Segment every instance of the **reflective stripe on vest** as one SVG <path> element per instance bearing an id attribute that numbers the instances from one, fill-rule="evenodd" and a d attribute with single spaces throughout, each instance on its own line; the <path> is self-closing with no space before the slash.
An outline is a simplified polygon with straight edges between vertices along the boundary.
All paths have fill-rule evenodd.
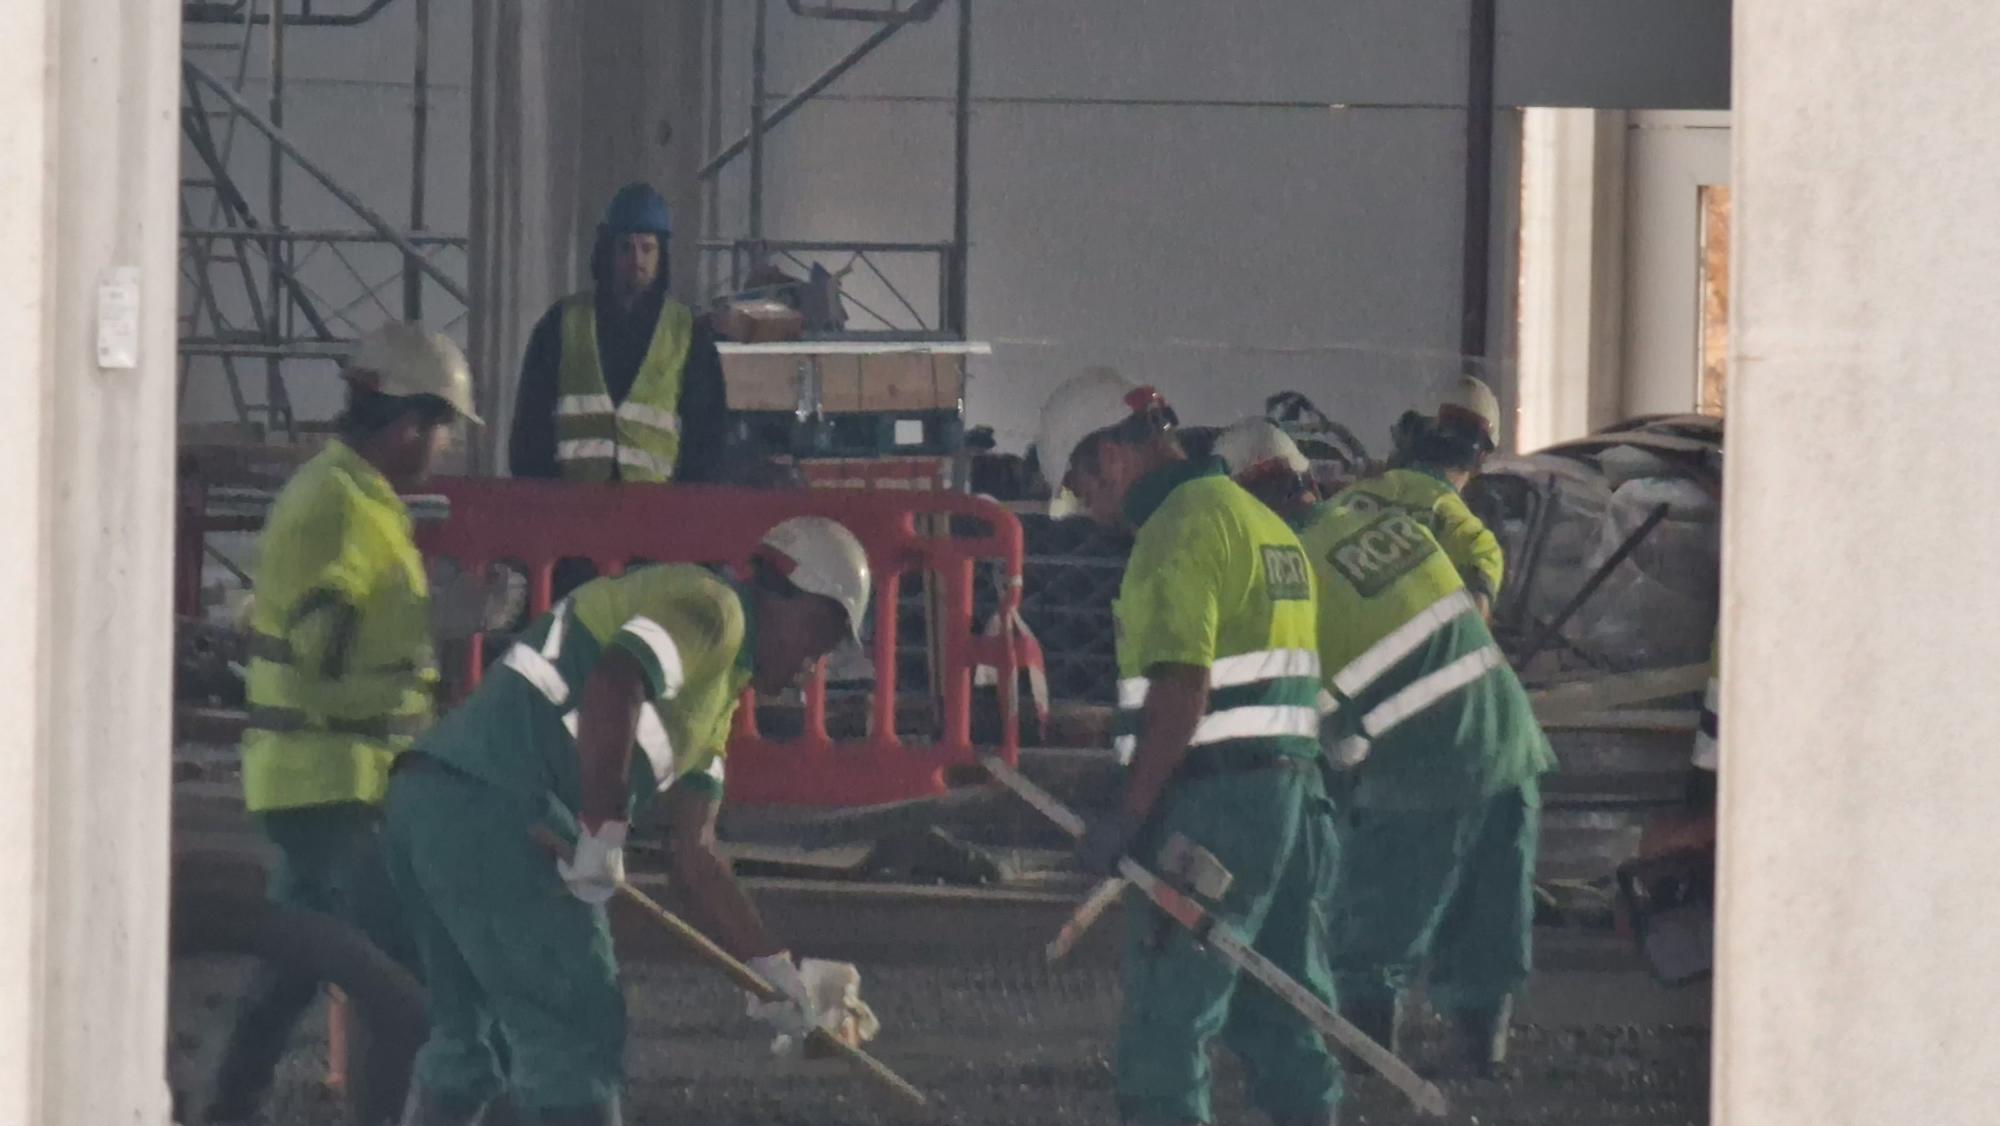
<path id="1" fill-rule="evenodd" d="M 1333 685 L 1344 697 L 1354 697 L 1415 651 L 1462 614 L 1476 612 L 1475 604 L 1466 592 L 1459 590 L 1431 604 L 1394 629 L 1341 669 L 1333 678 Z"/>
<path id="2" fill-rule="evenodd" d="M 657 791 L 665 791 L 677 777 L 674 768 L 675 757 L 671 741 L 655 705 L 649 701 L 641 706 L 635 737 L 638 745 L 647 757 L 655 774 Z M 580 725 L 579 710 L 571 709 L 563 714 L 562 721 L 573 740 L 577 735 Z"/>
<path id="3" fill-rule="evenodd" d="M 613 401 L 603 374 L 597 343 L 595 299 L 588 291 L 564 300 L 561 324 L 561 351 L 556 412 L 557 460 L 565 480 L 609 481 L 615 468 L 621 480 L 661 483 L 672 479 L 680 447 L 678 410 L 684 369 L 692 338 L 693 315 L 686 307 L 670 300 L 663 302 L 654 333 L 623 404 Z"/>
<path id="4" fill-rule="evenodd" d="M 580 394 L 563 396 L 559 399 L 556 411 L 557 417 L 573 417 L 611 415 L 655 429 L 679 433 L 679 415 L 647 404 L 631 401 L 616 405 L 608 394 Z"/>
<path id="5" fill-rule="evenodd" d="M 1232 702 L 1232 698 L 1254 697 L 1258 691 L 1281 692 L 1296 687 L 1301 694 L 1316 693 L 1320 667 L 1317 652 L 1300 649 L 1274 649 L 1234 655 L 1216 660 L 1209 669 L 1210 711 L 1200 719 L 1188 745 L 1192 747 L 1241 739 L 1316 736 L 1320 711 L 1309 704 Z M 1136 725 L 1136 713 L 1143 706 L 1151 683 L 1147 677 L 1133 677 L 1119 681 L 1119 706 L 1124 718 Z M 1116 735 L 1112 743 L 1120 764 L 1128 764 L 1136 750 L 1137 732 Z"/>
<path id="6" fill-rule="evenodd" d="M 673 462 L 634 447 L 622 445 L 609 439 L 575 439 L 558 442 L 557 453 L 559 462 L 570 464 L 616 462 L 621 469 L 634 472 L 622 474 L 623 479 L 637 481 L 662 481 L 670 478 L 675 467 Z"/>
<path id="7" fill-rule="evenodd" d="M 383 741 L 400 737 L 412 737 L 421 733 L 429 724 L 428 714 L 393 715 L 354 720 L 327 718 L 316 719 L 299 709 L 269 706 L 251 706 L 247 712 L 247 728 L 284 734 L 307 732 L 320 732 Z"/>
<path id="8" fill-rule="evenodd" d="M 1361 720 L 1362 734 L 1345 737 L 1336 749 L 1335 757 L 1344 764 L 1356 763 L 1366 756 L 1368 744 L 1386 734 L 1399 725 L 1454 693 L 1471 685 L 1493 670 L 1505 666 L 1504 656 L 1496 646 L 1487 645 L 1417 679 L 1372 708 Z"/>
<path id="9" fill-rule="evenodd" d="M 532 685 L 553 707 L 565 709 L 571 698 L 571 688 L 557 665 L 566 636 L 569 607 L 567 599 L 556 607 L 550 629 L 539 650 L 519 642 L 512 646 L 501 662 Z M 650 700 L 641 706 L 635 740 L 648 759 L 662 792 L 676 779 L 674 749 L 655 704 Z M 666 698 L 677 696 L 684 683 L 683 667 L 677 646 L 664 628 L 646 618 L 634 618 L 623 627 L 646 644 L 662 668 Z M 578 709 L 567 708 L 561 720 L 574 740 L 580 725 Z M 708 772 L 720 780 L 721 774 L 719 762 Z"/>
<path id="10" fill-rule="evenodd" d="M 418 712 L 394 713 L 357 719 L 315 717 L 300 707 L 248 703 L 246 729 L 282 734 L 317 732 L 380 741 L 415 737 L 428 727 L 431 718 L 428 707 Z M 427 656 L 424 660 L 408 659 L 377 667 L 348 669 L 340 679 L 371 677 L 389 681 L 391 689 L 403 692 L 428 690 L 421 675 L 434 667 Z M 250 659 L 289 668 L 296 664 L 294 650 L 286 639 L 258 631 L 250 632 L 246 648 Z"/>
<path id="11" fill-rule="evenodd" d="M 555 607 L 550 628 L 539 651 L 517 641 L 503 658 L 502 664 L 520 675 L 532 685 L 554 706 L 563 708 L 568 702 L 569 688 L 557 665 L 565 638 L 569 604 L 566 599 Z"/>

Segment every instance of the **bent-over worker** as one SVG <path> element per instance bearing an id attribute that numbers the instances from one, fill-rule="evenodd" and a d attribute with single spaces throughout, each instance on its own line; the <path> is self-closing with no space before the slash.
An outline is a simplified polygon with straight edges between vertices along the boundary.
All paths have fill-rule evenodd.
<path id="1" fill-rule="evenodd" d="M 414 964 L 381 862 L 377 833 L 391 765 L 430 721 L 436 674 L 430 637 L 426 570 L 399 494 L 423 483 L 460 418 L 476 423 L 467 361 L 451 339 L 392 322 L 366 337 L 343 371 L 349 391 L 336 436 L 288 481 L 270 511 L 253 566 L 247 694 L 249 724 L 242 745 L 244 801 L 260 832 L 277 850 L 267 892 L 273 901 L 332 914 L 356 925 L 386 952 Z M 250 1121 L 263 1101 L 291 1029 L 316 996 L 319 983 L 265 969 L 254 979 L 226 1046 L 208 1111 L 210 1122 Z"/>
<path id="2" fill-rule="evenodd" d="M 869 601 L 870 573 L 863 547 L 845 527 L 823 517 L 796 517 L 775 525 L 762 539 L 747 584 L 698 565 L 648 566 L 586 583 L 529 628 L 474 692 L 403 760 L 390 787 L 387 836 L 391 870 L 423 959 L 430 991 L 431 1032 L 417 1062 L 408 1126 L 472 1123 L 503 1087 L 543 1126 L 602 1126 L 619 1122 L 626 1020 L 603 904 L 623 879 L 628 824 L 659 796 L 667 827 L 672 873 L 690 905 L 694 923 L 788 998 L 753 1010 L 784 1034 L 801 1035 L 816 1018 L 814 1002 L 791 955 L 768 930 L 716 846 L 716 818 L 723 792 L 723 753 L 735 710 L 746 686 L 779 692 L 857 631 Z M 572 859 L 558 863 L 531 836 L 541 826 L 575 842 Z M 512 1070 L 504 1084 L 490 1039 L 495 1024 L 505 1034 Z"/>
<path id="3" fill-rule="evenodd" d="M 1226 430 L 1215 446 L 1237 478 L 1296 526 L 1319 581 L 1319 653 L 1328 692 L 1323 732 L 1346 820 L 1332 956 L 1342 1011 L 1357 1027 L 1400 1054 L 1402 995 L 1428 962 L 1427 996 L 1453 1024 L 1459 1061 L 1476 1073 L 1489 1073 L 1505 1056 L 1512 1003 L 1528 980 L 1540 803 L 1537 778 L 1556 763 L 1523 688 L 1496 645 L 1452 563 L 1421 521 L 1402 509 L 1313 502 L 1304 459 L 1288 436 L 1265 419 L 1253 417 Z"/>
<path id="4" fill-rule="evenodd" d="M 1137 537 L 1114 607 L 1120 680 L 1116 750 L 1126 769 L 1118 803 L 1090 820 L 1078 856 L 1085 870 L 1108 874 L 1124 854 L 1152 867 L 1164 843 L 1176 833 L 1209 850 L 1234 877 L 1214 912 L 1284 971 L 1331 1004 L 1321 904 L 1336 870 L 1337 847 L 1319 765 L 1314 582 L 1297 538 L 1276 516 L 1228 479 L 1220 460 L 1188 460 L 1173 433 L 1174 417 L 1157 392 L 1100 368 L 1066 381 L 1043 406 L 1039 449 L 1057 480 L 1100 525 L 1129 527 Z M 1252 1101 L 1280 1126 L 1324 1126 L 1337 1120 L 1342 1074 L 1319 1034 L 1300 1014 L 1211 953 L 1134 891 L 1129 891 L 1116 1071 L 1116 1102 L 1125 1123 L 1205 1123 L 1211 1119 L 1209 1044 L 1218 1036 L 1249 1068 Z"/>
<path id="5" fill-rule="evenodd" d="M 1356 483 L 1335 499 L 1350 507 L 1397 508 L 1415 515 L 1433 536 L 1457 570 L 1483 616 L 1490 619 L 1492 602 L 1499 597 L 1504 575 L 1503 552 L 1497 536 L 1468 508 L 1460 494 L 1495 446 L 1499 417 L 1498 400 L 1484 382 L 1470 375 L 1461 378 L 1433 416 L 1407 411 L 1392 429 L 1394 448 L 1387 471 Z"/>

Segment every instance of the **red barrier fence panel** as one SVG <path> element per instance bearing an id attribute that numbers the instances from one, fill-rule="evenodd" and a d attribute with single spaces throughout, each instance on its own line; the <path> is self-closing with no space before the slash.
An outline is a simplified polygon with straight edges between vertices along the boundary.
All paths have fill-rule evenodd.
<path id="1" fill-rule="evenodd" d="M 588 559 L 600 574 L 615 574 L 638 562 L 723 564 L 743 572 L 763 533 L 783 519 L 807 514 L 837 519 L 859 538 L 874 573 L 871 655 L 875 676 L 865 738 L 833 738 L 827 732 L 827 685 L 823 666 L 805 687 L 802 732 L 780 739 L 758 730 L 755 701 L 746 697 L 728 750 L 726 790 L 732 803 L 826 806 L 879 804 L 943 793 L 948 769 L 972 765 L 980 751 L 996 750 L 1009 763 L 1018 758 L 1018 653 L 1014 633 L 985 634 L 973 615 L 977 564 L 997 567 L 999 610 L 1011 620 L 1021 598 L 1023 535 L 1018 519 L 995 502 L 958 493 L 751 490 L 709 486 L 593 485 L 517 480 L 443 479 L 426 487 L 451 502 L 447 519 L 420 525 L 417 538 L 427 556 L 450 560 L 464 573 L 482 573 L 494 565 L 519 567 L 528 575 L 530 615 L 546 613 L 558 561 Z M 897 730 L 899 597 L 905 574 L 924 575 L 931 614 L 934 731 L 909 742 Z M 976 748 L 972 741 L 973 669 L 981 665 L 996 668 L 1001 740 L 999 747 Z M 473 638 L 465 684 L 476 683 L 482 663 L 483 638 Z"/>

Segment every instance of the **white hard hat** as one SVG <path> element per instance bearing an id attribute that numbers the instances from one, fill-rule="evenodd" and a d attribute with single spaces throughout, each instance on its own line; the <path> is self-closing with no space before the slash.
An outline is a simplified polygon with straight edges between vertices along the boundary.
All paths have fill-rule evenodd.
<path id="1" fill-rule="evenodd" d="M 760 556 L 774 565 L 793 585 L 805 592 L 832 599 L 844 609 L 851 636 L 858 640 L 869 603 L 871 586 L 871 573 L 864 548 L 854 534 L 835 520 L 814 515 L 788 518 L 772 527 L 761 540 Z"/>
<path id="2" fill-rule="evenodd" d="M 382 394 L 396 397 L 430 395 L 443 400 L 469 422 L 484 424 L 473 408 L 472 383 L 468 362 L 457 344 L 441 333 L 428 333 L 404 322 L 389 322 L 366 335 L 342 372 L 349 380 L 358 380 Z"/>
<path id="3" fill-rule="evenodd" d="M 1240 480 L 1267 468 L 1281 467 L 1296 475 L 1310 472 L 1310 463 L 1290 436 L 1266 416 L 1251 416 L 1234 423 L 1217 435 L 1211 455 L 1224 459 L 1231 477 Z"/>
<path id="4" fill-rule="evenodd" d="M 1454 415 L 1471 420 L 1483 433 L 1489 441 L 1496 440 L 1501 420 L 1499 403 L 1496 396 L 1484 381 L 1470 375 L 1461 377 L 1440 402 L 1437 415 L 1442 420 Z"/>
<path id="5" fill-rule="evenodd" d="M 1113 369 L 1095 366 L 1061 384 L 1044 403 L 1036 450 L 1044 476 L 1058 496 L 1051 506 L 1051 515 L 1067 514 L 1059 509 L 1074 511 L 1074 498 L 1065 503 L 1060 500 L 1070 458 L 1082 441 L 1097 431 L 1112 427 L 1150 409 L 1165 407 L 1165 401 L 1154 388 L 1132 383 Z"/>

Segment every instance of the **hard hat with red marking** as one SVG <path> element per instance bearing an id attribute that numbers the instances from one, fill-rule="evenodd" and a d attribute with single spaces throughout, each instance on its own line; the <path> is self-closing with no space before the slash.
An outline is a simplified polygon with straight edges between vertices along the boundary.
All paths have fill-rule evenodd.
<path id="1" fill-rule="evenodd" d="M 1164 397 L 1154 388 L 1133 383 L 1109 367 L 1091 368 L 1063 383 L 1048 397 L 1042 409 L 1036 452 L 1044 475 L 1052 489 L 1051 515 L 1064 515 L 1074 511 L 1074 498 L 1065 496 L 1064 482 L 1073 453 L 1090 435 L 1151 411 L 1169 411 Z"/>
<path id="2" fill-rule="evenodd" d="M 1440 403 L 1437 414 L 1440 422 L 1456 422 L 1468 426 L 1484 437 L 1489 447 L 1496 442 L 1501 420 L 1499 403 L 1494 393 L 1484 381 L 1470 375 L 1461 377 Z"/>
<path id="3" fill-rule="evenodd" d="M 1212 455 L 1223 459 L 1232 478 L 1240 482 L 1276 473 L 1298 476 L 1310 472 L 1311 464 L 1288 434 L 1267 417 L 1251 416 L 1234 423 L 1219 434 L 1212 449 Z"/>

